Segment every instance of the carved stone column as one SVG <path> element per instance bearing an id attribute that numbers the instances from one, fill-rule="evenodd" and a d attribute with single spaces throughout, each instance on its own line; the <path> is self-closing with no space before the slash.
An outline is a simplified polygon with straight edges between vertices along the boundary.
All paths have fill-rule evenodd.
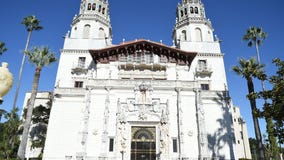
<path id="1" fill-rule="evenodd" d="M 124 159 L 124 153 L 126 152 L 127 144 L 126 139 L 127 141 L 126 134 L 126 122 L 125 111 L 122 109 L 120 99 L 118 99 L 117 106 L 117 120 L 116 124 L 117 130 L 116 134 L 117 140 L 117 146 L 120 153 L 121 153 L 122 159 Z"/>
<path id="2" fill-rule="evenodd" d="M 165 159 L 169 159 L 169 134 L 168 127 L 169 129 L 168 123 L 169 117 L 168 119 L 169 114 L 168 109 L 168 102 L 166 108 L 162 110 L 160 124 L 160 154 L 159 152 L 160 157 L 158 157 L 162 160 Z"/>
<path id="3" fill-rule="evenodd" d="M 105 89 L 107 92 L 106 98 L 105 101 L 105 105 L 104 114 L 103 125 L 102 142 L 101 151 L 101 155 L 102 157 L 106 157 L 107 155 L 108 147 L 107 149 L 108 145 L 107 143 L 108 141 L 108 129 L 109 117 L 109 113 L 110 97 L 110 93 L 111 87 L 105 87 Z"/>
<path id="4" fill-rule="evenodd" d="M 198 132 L 198 139 L 199 155 L 199 159 L 203 159 L 202 160 L 207 157 L 208 157 L 208 152 L 207 148 L 208 144 L 206 134 L 207 136 L 205 121 L 204 113 L 203 102 L 202 104 L 200 89 L 194 89 L 195 95 L 196 113 Z"/>
<path id="5" fill-rule="evenodd" d="M 85 103 L 86 104 L 82 111 L 83 115 L 83 120 L 82 129 L 80 133 L 81 137 L 81 151 L 77 152 L 77 156 L 84 158 L 86 157 L 87 146 L 86 144 L 88 136 L 89 119 L 90 110 L 91 102 L 91 92 L 93 88 L 94 87 L 88 86 L 86 88 Z"/>
<path id="6" fill-rule="evenodd" d="M 176 87 L 175 90 L 177 93 L 177 121 L 178 137 L 178 145 L 179 159 L 182 159 L 183 151 L 183 139 L 182 124 L 182 116 L 181 101 L 180 93 L 182 90 L 182 88 L 180 87 Z"/>

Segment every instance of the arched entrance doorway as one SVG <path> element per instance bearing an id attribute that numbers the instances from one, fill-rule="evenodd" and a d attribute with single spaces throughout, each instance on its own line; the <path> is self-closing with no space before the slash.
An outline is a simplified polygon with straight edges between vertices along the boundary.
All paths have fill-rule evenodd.
<path id="1" fill-rule="evenodd" d="M 155 160 L 156 158 L 156 131 L 155 127 L 145 127 L 133 126 L 132 129 L 131 151 L 131 160 Z"/>

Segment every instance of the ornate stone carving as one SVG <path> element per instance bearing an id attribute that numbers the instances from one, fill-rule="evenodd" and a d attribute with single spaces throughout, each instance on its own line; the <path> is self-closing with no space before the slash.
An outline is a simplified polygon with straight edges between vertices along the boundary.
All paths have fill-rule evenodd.
<path id="1" fill-rule="evenodd" d="M 85 11 L 86 5 L 86 0 L 82 0 L 81 2 L 80 9 L 80 14 L 81 14 Z"/>
<path id="2" fill-rule="evenodd" d="M 168 124 L 166 123 L 161 123 L 160 126 L 160 151 L 162 155 L 167 155 L 168 153 L 168 149 L 167 149 L 169 144 L 168 143 L 169 134 L 168 133 Z"/>

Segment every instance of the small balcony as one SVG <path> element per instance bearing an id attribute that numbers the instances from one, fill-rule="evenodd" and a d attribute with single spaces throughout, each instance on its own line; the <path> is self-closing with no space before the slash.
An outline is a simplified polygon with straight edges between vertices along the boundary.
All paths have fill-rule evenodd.
<path id="1" fill-rule="evenodd" d="M 79 63 L 74 63 L 72 68 L 71 71 L 72 74 L 80 75 L 83 74 L 87 74 L 88 70 L 85 65 L 85 63 L 83 63 L 77 62 Z"/>
<path id="2" fill-rule="evenodd" d="M 196 67 L 195 76 L 198 77 L 208 77 L 206 76 L 211 77 L 212 73 L 213 73 L 212 68 L 207 65 L 198 65 L 200 66 Z"/>

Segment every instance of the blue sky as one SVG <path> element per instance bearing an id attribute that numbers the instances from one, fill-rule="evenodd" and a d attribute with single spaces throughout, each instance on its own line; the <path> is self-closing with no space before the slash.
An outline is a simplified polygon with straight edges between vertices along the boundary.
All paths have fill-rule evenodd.
<path id="1" fill-rule="evenodd" d="M 255 49 L 247 47 L 247 43 L 242 41 L 242 37 L 249 26 L 260 26 L 268 33 L 268 37 L 260 48 L 261 61 L 266 64 L 266 71 L 271 74 L 274 73 L 275 69 L 271 62 L 273 58 L 278 57 L 284 60 L 283 28 L 284 24 L 283 18 L 284 12 L 283 8 L 284 4 L 284 0 L 240 0 L 236 1 L 226 0 L 203 0 L 207 17 L 210 19 L 217 35 L 222 40 L 221 49 L 224 54 L 225 65 L 230 94 L 233 99 L 234 106 L 240 106 L 242 115 L 247 123 L 249 132 L 249 136 L 254 137 L 254 134 L 249 103 L 245 96 L 247 93 L 246 81 L 231 71 L 232 66 L 236 65 L 239 58 L 249 58 L 255 56 Z M 75 14 L 79 13 L 80 0 L 44 0 L 38 1 L 30 0 L 20 1 L 2 0 L 0 7 L 0 17 L 1 21 L 0 30 L 0 41 L 5 42 L 8 49 L 0 58 L 0 61 L 7 61 L 9 64 L 9 69 L 13 73 L 15 81 L 14 86 L 10 92 L 4 98 L 4 102 L 0 107 L 8 110 L 12 107 L 18 73 L 27 36 L 27 32 L 21 22 L 24 17 L 30 15 L 34 15 L 41 20 L 41 24 L 45 29 L 33 33 L 30 46 L 38 46 L 47 45 L 55 52 L 58 58 L 60 50 L 63 46 L 64 39 L 62 38 L 70 28 L 71 21 Z M 177 5 L 181 0 L 113 0 L 109 0 L 110 4 L 111 23 L 113 30 L 113 44 L 119 44 L 124 38 L 126 41 L 141 38 L 148 39 L 159 42 L 161 40 L 168 45 L 172 45 L 172 41 L 171 36 L 175 21 L 175 14 Z M 22 108 L 25 92 L 31 90 L 34 71 L 35 67 L 26 62 L 24 69 L 22 83 L 17 104 L 18 108 Z M 58 63 L 43 69 L 40 81 L 39 91 L 52 91 L 55 83 L 55 79 Z M 260 83 L 255 88 L 260 89 Z M 265 122 L 261 120 L 262 126 Z"/>

